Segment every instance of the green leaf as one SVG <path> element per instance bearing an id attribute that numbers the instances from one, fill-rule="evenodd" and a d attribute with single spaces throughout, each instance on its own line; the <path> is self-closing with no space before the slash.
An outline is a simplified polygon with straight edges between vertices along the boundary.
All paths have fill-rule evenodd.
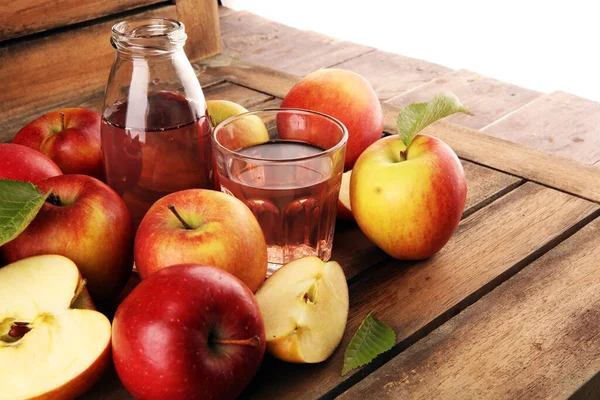
<path id="1" fill-rule="evenodd" d="M 418 133 L 429 125 L 447 116 L 460 112 L 472 115 L 460 102 L 454 94 L 450 93 L 437 93 L 430 102 L 424 103 L 412 103 L 402 109 L 397 118 L 396 124 L 400 138 L 407 148 Z"/>
<path id="2" fill-rule="evenodd" d="M 0 246 L 14 239 L 23 231 L 35 217 L 51 192 L 51 191 L 43 195 L 36 186 L 28 182 L 17 181 L 5 179 L 0 179 Z"/>
<path id="3" fill-rule="evenodd" d="M 371 311 L 363 321 L 345 351 L 342 375 L 344 375 L 351 370 L 367 364 L 380 354 L 391 349 L 395 343 L 396 337 L 392 329 L 386 324 L 380 321 L 373 316 Z"/>

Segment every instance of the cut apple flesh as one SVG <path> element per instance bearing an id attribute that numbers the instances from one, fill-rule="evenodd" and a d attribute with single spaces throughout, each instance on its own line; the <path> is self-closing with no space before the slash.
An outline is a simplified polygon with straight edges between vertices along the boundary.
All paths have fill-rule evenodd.
<path id="1" fill-rule="evenodd" d="M 344 332 L 347 320 L 349 303 L 347 282 L 342 269 L 336 261 L 326 263 L 315 257 L 306 257 L 287 264 L 270 277 L 259 290 L 256 295 L 264 319 L 267 344 L 267 350 L 274 356 L 285 361 L 314 363 L 323 361 L 331 355 L 340 342 Z"/>
<path id="2" fill-rule="evenodd" d="M 109 320 L 102 314 L 96 311 L 70 308 L 75 296 L 80 292 L 82 281 L 76 265 L 65 257 L 54 255 L 44 255 L 21 260 L 0 269 L 0 365 L 5 368 L 0 377 L 1 399 L 24 399 L 50 394 L 59 398 L 70 398 L 80 395 L 97 380 L 110 361 L 110 348 L 111 326 Z"/>

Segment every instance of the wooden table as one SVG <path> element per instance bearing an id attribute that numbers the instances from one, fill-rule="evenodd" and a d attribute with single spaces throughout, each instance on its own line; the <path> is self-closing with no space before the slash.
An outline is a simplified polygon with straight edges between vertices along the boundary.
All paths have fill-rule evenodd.
<path id="1" fill-rule="evenodd" d="M 433 258 L 419 262 L 404 262 L 392 259 L 367 240 L 355 224 L 339 222 L 336 229 L 332 259 L 343 265 L 350 289 L 350 312 L 345 334 L 339 347 L 329 360 L 317 365 L 286 364 L 267 356 L 258 374 L 243 394 L 243 398 L 262 399 L 303 399 L 340 397 L 344 399 L 392 399 L 415 398 L 429 399 L 520 398 L 598 398 L 600 394 L 600 221 L 600 168 L 583 164 L 442 121 L 427 129 L 426 133 L 440 137 L 454 149 L 462 160 L 468 182 L 468 197 L 462 221 L 449 243 Z M 251 109 L 277 106 L 298 77 L 221 55 L 194 64 L 207 99 L 231 99 Z M 397 341 L 395 347 L 365 367 L 342 376 L 343 352 L 363 319 L 371 311 L 396 331 Z M 131 399 L 112 370 L 84 399 Z M 393 134 L 398 107 L 382 102 L 385 114 L 385 133 Z M 100 109 L 102 96 L 100 92 L 90 97 L 72 101 L 81 106 Z"/>

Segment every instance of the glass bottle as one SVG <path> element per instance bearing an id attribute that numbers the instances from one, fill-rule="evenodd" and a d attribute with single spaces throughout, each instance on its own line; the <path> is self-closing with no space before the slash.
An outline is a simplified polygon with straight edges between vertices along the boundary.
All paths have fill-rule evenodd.
<path id="1" fill-rule="evenodd" d="M 107 182 L 124 200 L 130 211 L 136 228 L 146 212 L 155 201 L 167 194 L 189 188 L 213 188 L 213 170 L 211 156 L 211 135 L 212 131 L 202 90 L 194 71 L 183 49 L 187 37 L 182 23 L 171 19 L 153 18 L 149 19 L 133 19 L 120 22 L 113 26 L 111 41 L 116 53 L 105 92 L 101 132 L 103 153 Z"/>

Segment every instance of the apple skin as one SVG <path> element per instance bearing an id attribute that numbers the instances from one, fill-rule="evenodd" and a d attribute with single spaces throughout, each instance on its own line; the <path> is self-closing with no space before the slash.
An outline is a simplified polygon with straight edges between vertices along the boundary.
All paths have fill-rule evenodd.
<path id="1" fill-rule="evenodd" d="M 138 285 L 117 309 L 113 322 L 113 357 L 116 370 L 123 384 L 136 398 L 150 399 L 232 399 L 238 396 L 256 373 L 262 361 L 266 345 L 263 319 L 257 302 L 249 288 L 232 275 L 218 268 L 189 264 L 172 266 L 154 273 Z M 258 342 L 254 346 L 235 344 L 208 344 L 212 337 L 241 340 L 258 336 Z"/>
<path id="2" fill-rule="evenodd" d="M 6 261 L 11 263 L 30 256 L 46 254 L 59 254 L 71 259 L 77 265 L 87 282 L 87 287 L 95 302 L 104 304 L 114 299 L 123 288 L 132 271 L 132 261 L 134 232 L 130 214 L 125 204 L 115 191 L 102 182 L 89 176 L 73 174 L 54 177 L 41 181 L 38 187 L 44 194 L 51 189 L 61 200 L 64 206 L 56 206 L 47 201 L 29 226 L 17 237 L 0 248 Z"/>
<path id="3" fill-rule="evenodd" d="M 220 130 L 217 136 L 218 141 L 226 148 L 233 151 L 237 151 L 252 146 L 264 143 L 269 141 L 269 133 L 263 121 L 257 115 L 248 115 L 229 123 Z M 224 100 L 207 100 L 208 111 L 214 127 L 228 118 L 237 115 L 247 112 L 248 110 L 236 103 Z"/>
<path id="4" fill-rule="evenodd" d="M 83 108 L 66 108 L 47 113 L 30 122 L 19 131 L 13 139 L 13 143 L 23 145 L 39 151 L 54 161 L 64 174 L 82 174 L 91 176 L 104 181 L 104 174 L 100 132 L 101 126 L 101 117 L 99 113 Z M 61 123 L 61 114 L 64 114 L 64 128 Z"/>
<path id="5" fill-rule="evenodd" d="M 134 260 L 141 278 L 144 279 L 157 270 L 177 264 L 196 263 L 215 266 L 233 274 L 255 292 L 265 279 L 268 262 L 266 242 L 258 221 L 247 206 L 240 200 L 227 194 L 211 190 L 201 189 L 189 189 L 170 194 L 155 202 L 145 215 L 137 231 L 134 246 Z M 180 215 L 193 229 L 186 229 L 168 207 L 172 203 Z"/>
<path id="6" fill-rule="evenodd" d="M 447 144 L 435 137 L 424 135 L 417 135 L 409 147 L 406 160 L 402 161 L 399 154 L 406 148 L 396 134 L 379 140 L 368 148 L 359 158 L 354 167 L 350 183 L 350 201 L 353 215 L 362 232 L 374 243 L 392 257 L 404 260 L 419 260 L 433 256 L 446 244 L 454 232 L 461 218 L 466 201 L 467 185 L 462 166 L 457 156 Z"/>
<path id="7" fill-rule="evenodd" d="M 27 181 L 37 185 L 42 180 L 55 176 L 62 175 L 60 168 L 50 159 L 41 153 L 28 147 L 21 145 L 9 143 L 0 143 L 0 179 L 7 179 L 23 181 Z"/>
<path id="8" fill-rule="evenodd" d="M 340 192 L 338 197 L 337 218 L 343 220 L 350 221 L 354 222 L 354 219 L 351 208 L 349 191 L 351 178 L 352 170 L 349 170 L 342 175 L 342 181 L 340 187 Z"/>
<path id="9" fill-rule="evenodd" d="M 301 108 L 320 112 L 336 118 L 346 126 L 348 133 L 344 170 L 350 170 L 361 153 L 371 144 L 381 137 L 383 129 L 383 112 L 377 96 L 369 82 L 362 76 L 352 71 L 333 68 L 335 69 L 323 69 L 310 73 L 295 84 L 285 97 L 280 108 Z M 313 132 L 315 137 L 323 136 L 318 129 Z M 317 144 L 319 140 L 310 140 L 311 143 Z"/>

